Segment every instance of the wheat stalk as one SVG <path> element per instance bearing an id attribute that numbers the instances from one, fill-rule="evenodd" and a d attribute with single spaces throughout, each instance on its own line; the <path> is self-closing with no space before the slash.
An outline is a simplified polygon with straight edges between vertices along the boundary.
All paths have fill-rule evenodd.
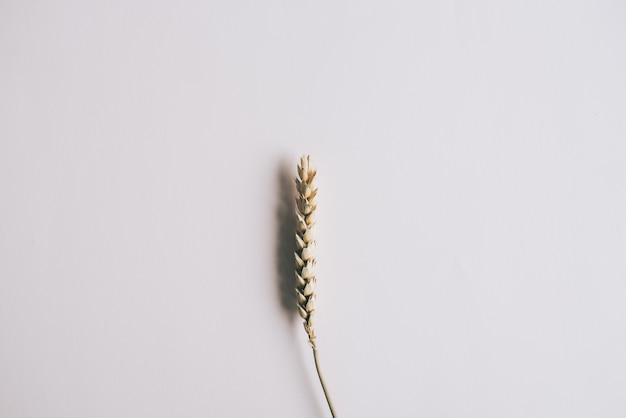
<path id="1" fill-rule="evenodd" d="M 296 187 L 297 191 L 296 204 L 297 225 L 295 258 L 296 266 L 296 290 L 298 301 L 298 310 L 304 321 L 304 328 L 308 335 L 309 341 L 312 348 L 317 373 L 333 418 L 337 417 L 320 370 L 317 352 L 315 331 L 314 333 L 316 296 L 315 289 L 316 285 L 315 268 L 315 250 L 316 242 L 314 238 L 313 230 L 315 223 L 315 218 L 317 189 L 314 185 L 316 171 L 312 165 L 310 156 L 301 156 L 297 170 Z"/>

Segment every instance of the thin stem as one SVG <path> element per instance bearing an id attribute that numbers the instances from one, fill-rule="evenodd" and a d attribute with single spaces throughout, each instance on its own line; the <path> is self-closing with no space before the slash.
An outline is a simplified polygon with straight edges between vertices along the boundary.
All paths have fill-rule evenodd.
<path id="1" fill-rule="evenodd" d="M 337 418 L 333 405 L 328 393 L 325 382 L 321 373 L 318 360 L 317 350 L 314 346 L 313 349 L 313 354 L 315 362 L 316 369 L 322 388 L 333 418 Z"/>

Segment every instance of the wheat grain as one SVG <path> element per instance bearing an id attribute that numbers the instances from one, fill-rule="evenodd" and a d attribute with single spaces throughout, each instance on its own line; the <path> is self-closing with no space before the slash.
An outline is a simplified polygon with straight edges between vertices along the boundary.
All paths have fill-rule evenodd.
<path id="1" fill-rule="evenodd" d="M 315 252 L 316 242 L 314 238 L 314 233 L 317 189 L 313 183 L 317 172 L 313 167 L 310 156 L 301 156 L 300 162 L 297 168 L 298 174 L 296 181 L 297 194 L 296 199 L 296 209 L 297 221 L 295 258 L 296 270 L 296 290 L 298 301 L 298 310 L 304 321 L 304 327 L 308 335 L 310 344 L 313 350 L 314 359 L 317 373 L 333 418 L 337 417 L 320 370 L 316 342 L 316 336 L 314 331 L 316 294 L 315 289 L 316 285 L 315 268 Z"/>
<path id="2" fill-rule="evenodd" d="M 310 156 L 302 156 L 297 168 L 298 174 L 296 181 L 296 209 L 297 221 L 295 258 L 296 268 L 296 288 L 299 312 L 304 321 L 304 327 L 308 335 L 311 346 L 315 349 L 315 334 L 314 330 L 315 318 L 315 303 L 316 299 L 315 288 L 316 283 L 315 272 L 315 243 L 313 229 L 315 222 L 316 199 L 317 191 L 314 185 L 316 170 L 312 167 Z"/>

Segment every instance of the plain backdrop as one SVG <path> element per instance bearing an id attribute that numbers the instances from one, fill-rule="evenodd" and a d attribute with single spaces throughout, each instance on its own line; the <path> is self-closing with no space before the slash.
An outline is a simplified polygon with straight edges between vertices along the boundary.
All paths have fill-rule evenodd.
<path id="1" fill-rule="evenodd" d="M 310 153 L 318 168 L 318 341 L 321 365 L 340 417 L 499 418 L 624 418 L 626 412 L 626 5 L 621 1 L 242 1 L 0 1 L 0 418 L 328 417 L 303 329 L 290 303 L 292 178 L 299 155 Z"/>

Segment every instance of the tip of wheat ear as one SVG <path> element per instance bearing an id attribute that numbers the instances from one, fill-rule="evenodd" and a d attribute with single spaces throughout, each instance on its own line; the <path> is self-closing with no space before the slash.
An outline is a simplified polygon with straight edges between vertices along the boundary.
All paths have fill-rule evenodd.
<path id="1" fill-rule="evenodd" d="M 304 321 L 304 327 L 308 335 L 310 344 L 315 347 L 315 335 L 314 331 L 315 317 L 315 303 L 316 299 L 315 288 L 316 283 L 315 272 L 315 249 L 316 243 L 314 239 L 313 229 L 315 222 L 315 217 L 317 189 L 314 185 L 316 171 L 313 167 L 310 156 L 302 156 L 297 167 L 296 188 L 297 192 L 296 199 L 296 209 L 297 221 L 295 258 L 296 270 L 296 290 L 298 301 L 298 308 L 300 315 Z"/>

